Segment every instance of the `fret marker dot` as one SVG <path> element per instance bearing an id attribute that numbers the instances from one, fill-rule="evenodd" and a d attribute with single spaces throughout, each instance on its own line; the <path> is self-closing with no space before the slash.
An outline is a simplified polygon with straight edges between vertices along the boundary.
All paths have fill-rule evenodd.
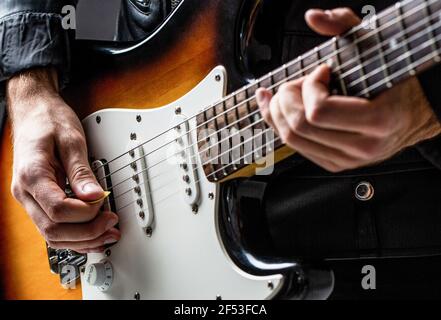
<path id="1" fill-rule="evenodd" d="M 334 68 L 334 60 L 332 59 L 328 59 L 326 62 L 326 63 L 331 69 Z"/>
<path id="2" fill-rule="evenodd" d="M 392 49 L 396 49 L 398 46 L 398 40 L 395 38 L 393 38 L 390 42 L 390 46 Z"/>

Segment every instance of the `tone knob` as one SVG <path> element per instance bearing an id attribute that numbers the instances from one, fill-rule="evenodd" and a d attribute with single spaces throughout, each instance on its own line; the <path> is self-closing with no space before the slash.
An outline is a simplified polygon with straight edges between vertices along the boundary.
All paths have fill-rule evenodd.
<path id="1" fill-rule="evenodd" d="M 112 266 L 110 262 L 106 260 L 99 261 L 101 262 L 88 265 L 86 269 L 85 274 L 86 280 L 89 285 L 96 287 L 101 291 L 106 291 L 111 287 L 113 280 L 113 270 Z"/>

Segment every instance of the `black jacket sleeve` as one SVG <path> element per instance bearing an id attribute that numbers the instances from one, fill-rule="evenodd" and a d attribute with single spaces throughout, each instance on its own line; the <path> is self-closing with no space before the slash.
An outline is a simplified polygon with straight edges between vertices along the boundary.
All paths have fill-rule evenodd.
<path id="1" fill-rule="evenodd" d="M 19 72 L 30 68 L 50 66 L 57 68 L 61 75 L 60 80 L 62 85 L 66 81 L 65 77 L 69 64 L 69 46 L 68 31 L 63 29 L 61 21 L 62 17 L 61 14 L 63 5 L 72 4 L 68 1 L 56 0 L 37 1 L 33 0 L 2 0 L 0 3 L 0 82 L 4 85 L 5 80 Z"/>

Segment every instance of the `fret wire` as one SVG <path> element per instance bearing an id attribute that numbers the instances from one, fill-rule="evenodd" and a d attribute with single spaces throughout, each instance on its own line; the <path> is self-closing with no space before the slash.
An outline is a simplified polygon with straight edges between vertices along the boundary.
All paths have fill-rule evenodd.
<path id="1" fill-rule="evenodd" d="M 337 68 L 336 72 L 340 83 L 343 95 L 347 96 L 348 95 L 348 91 L 345 84 L 344 80 L 341 76 L 341 72 L 340 69 L 341 63 L 339 53 L 339 48 L 338 41 L 336 37 L 335 36 L 332 40 L 332 42 L 336 51 L 337 51 L 336 56 Z"/>
<path id="2" fill-rule="evenodd" d="M 383 72 L 384 76 L 387 81 L 386 84 L 388 88 L 391 88 L 393 85 L 391 81 L 390 81 L 388 69 L 386 59 L 383 51 L 382 40 L 383 42 L 382 37 L 380 33 L 382 31 L 377 31 L 379 32 L 375 32 L 374 36 L 375 36 L 379 44 L 379 50 L 380 58 L 383 70 Z M 376 28 L 379 28 L 378 21 L 379 23 L 378 17 L 374 15 L 373 19 Z"/>
<path id="3" fill-rule="evenodd" d="M 353 36 L 354 43 L 355 43 L 356 57 L 358 61 L 360 68 L 360 79 L 362 79 L 362 83 L 365 90 L 369 87 L 368 86 L 366 78 L 365 69 L 360 52 L 359 43 L 355 42 L 355 34 Z M 370 92 L 368 91 L 365 96 L 368 98 L 370 97 Z"/>
<path id="4" fill-rule="evenodd" d="M 144 142 L 144 143 L 139 146 L 141 146 L 145 144 L 154 139 L 156 138 L 153 138 L 149 140 L 150 141 Z M 113 161 L 123 156 L 124 154 L 120 156 L 113 160 L 111 161 Z M 409 15 L 413 14 L 413 12 L 408 12 L 407 15 Z M 254 84 L 250 84 L 250 85 L 245 88 L 249 88 Z M 327 43 L 325 43 L 321 46 L 323 46 L 327 45 Z M 293 62 L 295 61 L 291 62 L 291 64 L 295 63 Z M 193 116 L 194 119 L 197 116 Z M 135 147 L 133 150 L 136 149 Z M 243 88 L 242 90 L 244 90 Z M 194 130 L 193 128 L 192 130 Z M 125 154 L 127 154 L 126 152 Z"/>
<path id="5" fill-rule="evenodd" d="M 137 146 L 118 156 L 108 161 L 108 165 L 109 164 L 121 158 L 126 155 L 131 151 L 133 151 L 137 148 L 141 147 L 167 133 L 174 129 L 172 128 L 158 134 L 151 138 L 141 143 Z M 359 30 L 362 26 L 360 25 L 356 27 L 355 27 L 347 32 L 345 35 L 348 35 Z M 254 84 L 250 84 L 242 88 L 241 90 L 247 90 Z M 401 3 L 406 4 L 407 4 L 414 0 L 405 0 Z M 292 65 L 297 61 L 295 60 L 294 60 L 287 64 L 288 67 Z M 388 14 L 387 12 L 383 12 L 378 15 L 382 16 L 387 16 Z M 104 166 L 102 165 L 94 169 L 95 172 Z M 191 119 L 197 118 L 197 114 L 191 117 L 192 118 L 185 120 L 187 121 Z M 321 45 L 318 47 L 322 47 L 328 45 L 326 42 Z M 438 0 L 429 0 L 431 4 Z M 409 15 L 413 14 L 413 10 L 410 10 Z M 186 122 L 182 122 L 181 125 L 185 123 Z"/>
<path id="6" fill-rule="evenodd" d="M 440 54 L 439 50 L 436 51 L 438 52 L 432 52 L 425 57 L 413 63 L 414 66 L 422 65 L 424 63 L 433 59 L 436 54 Z M 390 76 L 397 78 L 403 74 L 403 72 L 402 70 L 397 72 Z M 369 89 L 375 89 L 381 85 L 386 83 L 383 81 L 381 82 L 376 84 L 370 87 L 372 88 Z M 439 37 L 439 40 L 441 40 L 441 37 Z M 363 94 L 363 93 L 364 92 L 360 93 Z"/>
<path id="7" fill-rule="evenodd" d="M 405 49 L 408 53 L 411 49 L 408 42 L 407 28 L 405 24 L 405 22 L 402 15 L 402 7 L 400 2 L 397 2 L 396 7 L 396 8 L 398 15 L 398 23 L 400 27 L 403 34 L 404 43 Z M 413 62 L 412 60 L 412 56 L 410 54 L 407 60 L 406 58 L 409 71 L 409 74 L 413 76 L 417 73 L 416 72 L 411 66 Z"/>
<path id="8" fill-rule="evenodd" d="M 401 58 L 394 61 L 390 64 L 388 65 L 393 65 L 398 62 L 403 60 L 403 57 L 404 55 L 404 58 L 407 58 L 407 56 L 411 55 L 412 50 L 414 50 L 420 47 L 421 45 L 407 52 L 403 55 L 402 55 Z M 378 74 L 378 72 L 383 71 L 383 67 L 382 66 L 380 67 L 375 69 L 366 75 L 369 79 L 372 75 Z M 427 29 L 425 29 L 416 34 L 411 37 L 411 39 L 415 39 L 415 35 L 418 38 L 422 36 L 424 36 L 427 31 Z M 356 80 L 348 85 L 348 87 L 352 87 L 358 83 L 360 82 L 360 80 Z M 438 22 L 436 28 L 439 28 L 441 26 L 441 22 Z M 434 26 L 431 26 L 431 28 L 434 28 Z M 426 40 L 425 44 L 427 42 Z"/>
<path id="9" fill-rule="evenodd" d="M 430 21 L 431 19 L 429 18 L 431 15 L 431 11 L 430 6 L 427 0 L 423 0 L 425 5 L 424 8 L 426 15 L 429 19 L 428 20 L 426 24 L 426 27 L 430 27 Z M 431 30 L 430 33 L 430 37 L 432 40 L 432 45 L 431 43 L 432 49 L 433 51 L 437 52 L 438 48 L 438 47 L 435 40 L 435 35 Z M 435 57 L 435 61 L 440 63 L 441 59 L 441 58 L 439 54 Z"/>
<path id="10" fill-rule="evenodd" d="M 137 173 L 137 174 L 141 174 L 142 172 L 146 170 L 145 168 L 143 171 Z M 218 180 L 216 176 L 215 180 L 217 181 Z M 146 169 L 149 169 L 153 166 L 150 167 Z M 415 63 L 417 63 L 416 61 Z M 433 53 L 432 54 L 433 56 Z M 115 187 L 115 186 L 114 185 L 114 187 Z M 112 186 L 112 188 L 113 188 L 113 187 Z M 110 189 L 109 188 L 109 190 L 110 190 Z"/>

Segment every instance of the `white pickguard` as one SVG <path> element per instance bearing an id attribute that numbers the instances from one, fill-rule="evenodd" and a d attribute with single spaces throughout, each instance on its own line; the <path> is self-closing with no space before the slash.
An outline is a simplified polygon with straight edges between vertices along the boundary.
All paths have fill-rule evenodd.
<path id="1" fill-rule="evenodd" d="M 110 248 L 111 254 L 108 258 L 103 254 L 88 254 L 88 264 L 98 262 L 103 259 L 109 260 L 113 267 L 114 277 L 112 286 L 108 291 L 103 292 L 87 284 L 82 274 L 83 299 L 133 299 L 136 292 L 141 299 L 215 299 L 220 296 L 224 299 L 265 299 L 274 296 L 282 285 L 283 279 L 280 275 L 265 278 L 248 275 L 235 267 L 226 254 L 219 238 L 216 224 L 217 204 L 217 185 L 211 183 L 207 180 L 201 167 L 197 169 L 200 190 L 199 209 L 197 214 L 192 213 L 192 208 L 185 199 L 185 190 L 182 185 L 182 172 L 178 165 L 167 161 L 148 170 L 149 181 L 154 211 L 154 229 L 151 237 L 147 237 L 137 220 L 138 211 L 136 204 L 128 205 L 134 198 L 131 192 L 117 198 L 115 207 L 126 207 L 117 212 L 120 218 L 120 229 L 123 237 L 116 245 Z M 149 110 L 104 110 L 90 116 L 83 122 L 89 144 L 89 154 L 96 159 L 111 160 L 135 146 L 129 137 L 135 132 L 137 143 L 144 142 L 169 129 L 176 121 L 175 108 L 180 106 L 183 115 L 189 118 L 224 96 L 226 73 L 224 67 L 217 67 L 192 91 L 179 100 L 167 106 Z M 171 140 L 170 136 L 166 135 L 144 146 L 147 154 Z M 111 178 L 114 186 L 132 175 L 133 171 L 129 167 L 120 171 Z M 168 155 L 164 149 L 147 156 L 147 165 L 155 164 Z M 110 172 L 127 164 L 127 157 L 110 163 Z M 119 185 L 113 192 L 114 196 L 130 189 L 130 181 Z M 191 129 L 197 125 L 194 118 L 190 123 Z M 142 116 L 142 122 L 137 121 L 138 115 Z M 268 281 L 272 281 L 274 286 L 268 286 Z M 210 200 L 209 193 L 216 195 Z M 97 123 L 97 115 L 101 121 Z M 192 139 L 196 141 L 196 134 Z"/>

